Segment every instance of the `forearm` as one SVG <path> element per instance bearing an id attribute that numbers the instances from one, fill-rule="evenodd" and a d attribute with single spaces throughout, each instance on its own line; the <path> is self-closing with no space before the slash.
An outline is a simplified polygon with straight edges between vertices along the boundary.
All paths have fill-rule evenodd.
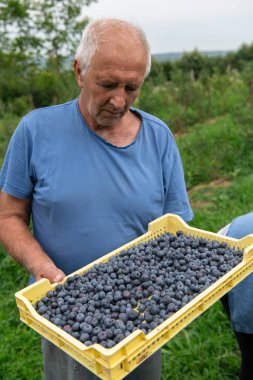
<path id="1" fill-rule="evenodd" d="M 55 265 L 33 236 L 23 219 L 16 216 L 12 216 L 0 219 L 0 241 L 14 260 L 15 260 L 23 266 L 38 280 L 42 278 L 47 278 L 52 282 L 61 281 L 64 275 Z"/>

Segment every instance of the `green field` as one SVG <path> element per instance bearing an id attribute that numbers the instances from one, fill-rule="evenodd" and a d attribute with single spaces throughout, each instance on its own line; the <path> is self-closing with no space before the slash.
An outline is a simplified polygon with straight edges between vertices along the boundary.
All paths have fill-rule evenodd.
<path id="1" fill-rule="evenodd" d="M 251 171 L 253 158 L 252 149 L 252 113 L 242 113 L 238 115 L 226 115 L 201 124 L 193 125 L 186 133 L 178 135 L 177 140 L 184 164 L 189 196 L 196 217 L 190 225 L 215 232 L 237 215 L 253 209 L 252 189 L 253 185 L 253 175 Z M 229 323 L 222 308 L 221 303 L 217 302 L 169 342 L 163 349 L 163 365 L 162 380 L 169 380 L 232 380 L 238 378 L 240 362 L 239 350 Z M 0 353 L 0 378 L 6 380 L 36 380 L 42 378 L 42 360 L 39 335 L 20 322 L 14 297 L 14 293 L 27 285 L 28 274 L 2 250 L 1 254 L 0 274 L 2 281 L 0 297 L 1 342 Z M 16 117 L 0 120 L 1 139 L 0 146 L 2 158 L 6 147 L 6 143 L 17 121 Z M 244 123 L 240 122 L 244 114 Z"/>

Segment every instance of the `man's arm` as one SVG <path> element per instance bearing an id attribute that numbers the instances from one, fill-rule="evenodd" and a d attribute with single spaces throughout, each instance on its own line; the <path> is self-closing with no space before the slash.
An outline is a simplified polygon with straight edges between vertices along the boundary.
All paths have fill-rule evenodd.
<path id="1" fill-rule="evenodd" d="M 53 262 L 48 256 L 33 236 L 28 227 L 31 213 L 31 200 L 23 199 L 19 199 L 0 191 L 0 241 L 12 257 L 23 266 L 35 277 L 36 281 L 42 278 L 47 278 L 51 283 L 60 281 L 66 276 L 61 270 L 57 268 Z"/>

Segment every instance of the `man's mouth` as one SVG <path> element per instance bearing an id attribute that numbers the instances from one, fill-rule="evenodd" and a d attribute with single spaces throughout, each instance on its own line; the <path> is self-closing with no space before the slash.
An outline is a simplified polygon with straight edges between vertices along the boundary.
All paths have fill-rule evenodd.
<path id="1" fill-rule="evenodd" d="M 106 111 L 104 114 L 104 117 L 110 119 L 115 120 L 113 119 L 117 120 L 123 117 L 123 114 L 121 113 L 114 113 Z"/>
<path id="2" fill-rule="evenodd" d="M 112 115 L 120 115 L 122 113 L 120 112 L 113 112 L 107 111 Z"/>
<path id="3" fill-rule="evenodd" d="M 123 111 L 124 112 L 123 108 L 122 110 L 113 111 L 106 109 L 102 110 L 112 115 L 118 116 L 116 115 L 122 115 Z"/>

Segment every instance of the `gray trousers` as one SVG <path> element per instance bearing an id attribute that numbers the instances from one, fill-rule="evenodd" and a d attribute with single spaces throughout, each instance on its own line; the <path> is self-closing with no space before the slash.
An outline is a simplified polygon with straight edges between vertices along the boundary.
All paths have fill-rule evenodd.
<path id="1" fill-rule="evenodd" d="M 53 344 L 42 337 L 42 348 L 44 360 L 44 366 L 45 380 L 100 380 L 100 378 L 98 377 Z M 127 380 L 160 380 L 161 374 L 161 370 L 162 356 L 160 349 L 124 378 Z"/>

